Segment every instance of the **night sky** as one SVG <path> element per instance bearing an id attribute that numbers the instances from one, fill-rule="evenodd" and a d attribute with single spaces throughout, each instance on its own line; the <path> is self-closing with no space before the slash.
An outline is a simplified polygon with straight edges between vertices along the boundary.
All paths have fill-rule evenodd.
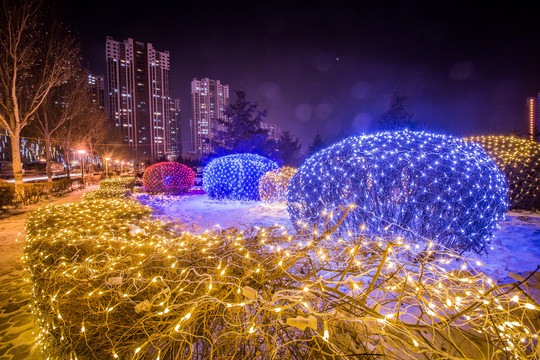
<path id="1" fill-rule="evenodd" d="M 171 96 L 181 98 L 184 148 L 189 150 L 189 121 L 191 117 L 190 84 L 193 78 L 209 77 L 230 85 L 233 102 L 235 89 L 245 89 L 249 100 L 258 102 L 260 108 L 269 110 L 267 121 L 291 130 L 306 147 L 318 131 L 330 142 L 370 129 L 383 112 L 394 89 L 409 97 L 407 107 L 422 128 L 456 135 L 497 134 L 519 131 L 525 133 L 527 128 L 526 97 L 536 95 L 540 90 L 540 48 L 538 38 L 538 18 L 530 5 L 517 2 L 474 4 L 467 2 L 432 2 L 336 1 L 295 3 L 253 1 L 244 3 L 197 1 L 166 3 L 162 1 L 148 1 L 142 6 L 133 1 L 125 2 L 55 0 L 60 16 L 80 39 L 83 58 L 92 73 L 105 75 L 105 40 L 107 35 L 121 41 L 130 37 L 137 41 L 151 42 L 158 51 L 170 51 L 171 67 Z"/>

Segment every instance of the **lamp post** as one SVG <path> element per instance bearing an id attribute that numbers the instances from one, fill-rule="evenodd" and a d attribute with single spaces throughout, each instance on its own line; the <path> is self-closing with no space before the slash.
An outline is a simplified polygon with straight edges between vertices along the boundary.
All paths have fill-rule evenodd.
<path id="1" fill-rule="evenodd" d="M 108 161 L 111 160 L 111 159 L 107 157 L 106 159 L 105 157 L 106 163 L 106 177 L 108 177 L 108 171 L 109 173 L 108 168 Z"/>
<path id="2" fill-rule="evenodd" d="M 124 161 L 121 162 L 120 172 L 122 175 L 123 169 Z"/>
<path id="3" fill-rule="evenodd" d="M 82 182 L 84 185 L 84 154 L 87 152 L 84 150 L 80 150 L 76 151 L 81 155 L 81 174 Z"/>

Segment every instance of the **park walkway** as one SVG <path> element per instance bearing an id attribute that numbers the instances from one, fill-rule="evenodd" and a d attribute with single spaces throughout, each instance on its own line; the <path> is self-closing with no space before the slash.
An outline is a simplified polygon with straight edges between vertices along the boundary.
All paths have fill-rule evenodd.
<path id="1" fill-rule="evenodd" d="M 12 210 L 10 214 L 4 214 L 0 216 L 0 360 L 13 360 L 32 359 L 39 360 L 44 359 L 35 347 L 34 323 L 29 305 L 31 287 L 29 283 L 23 281 L 24 271 L 20 260 L 23 254 L 24 238 L 24 224 L 30 212 L 42 206 L 53 204 L 59 204 L 80 201 L 82 194 L 86 192 L 97 188 L 98 185 L 79 190 L 62 197 L 55 197 L 44 200 L 39 203 L 19 209 Z"/>

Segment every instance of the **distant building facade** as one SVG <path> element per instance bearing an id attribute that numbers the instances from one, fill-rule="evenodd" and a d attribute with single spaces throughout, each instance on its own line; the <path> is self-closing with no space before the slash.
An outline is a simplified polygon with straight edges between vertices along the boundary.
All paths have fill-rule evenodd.
<path id="1" fill-rule="evenodd" d="M 539 109 L 540 103 L 540 92 L 537 97 L 531 97 L 527 98 L 528 116 L 528 130 L 529 140 L 539 142 L 540 130 L 540 113 Z"/>
<path id="2" fill-rule="evenodd" d="M 278 125 L 270 123 L 262 122 L 261 123 L 260 128 L 268 131 L 268 139 L 278 141 L 281 135 L 281 129 Z"/>
<path id="3" fill-rule="evenodd" d="M 191 84 L 192 106 L 193 113 L 192 126 L 192 134 L 193 152 L 200 156 L 212 152 L 212 147 L 204 140 L 213 138 L 215 130 L 218 130 L 218 124 L 216 119 L 225 119 L 224 112 L 229 104 L 229 85 L 225 84 L 221 84 L 220 80 L 213 80 L 208 78 L 204 78 L 199 80 L 194 78 Z"/>
<path id="4" fill-rule="evenodd" d="M 168 133 L 168 137 L 167 141 L 171 146 L 171 150 L 173 154 L 178 155 L 182 154 L 183 146 L 182 148 L 181 127 L 181 114 L 180 99 L 171 99 L 169 108 L 170 114 L 170 130 Z"/>
<path id="5" fill-rule="evenodd" d="M 121 42 L 107 37 L 106 44 L 108 111 L 109 120 L 122 130 L 124 141 L 129 147 L 132 156 L 138 161 L 149 159 L 156 159 L 163 156 L 171 158 L 176 155 L 175 150 L 178 146 L 178 131 L 180 127 L 177 119 L 171 120 L 171 105 L 169 77 L 170 67 L 168 51 L 158 51 L 149 43 L 137 42 L 130 38 Z M 173 145 L 173 138 L 176 143 Z"/>
<path id="6" fill-rule="evenodd" d="M 100 110 L 105 110 L 105 102 L 104 81 L 104 77 L 101 75 L 94 76 L 96 75 L 88 74 L 88 85 L 92 102 L 98 106 Z"/>

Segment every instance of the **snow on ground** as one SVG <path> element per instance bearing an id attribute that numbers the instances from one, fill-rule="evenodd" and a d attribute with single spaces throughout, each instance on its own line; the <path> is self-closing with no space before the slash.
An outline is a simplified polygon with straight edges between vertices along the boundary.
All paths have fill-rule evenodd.
<path id="1" fill-rule="evenodd" d="M 178 196 L 149 196 L 145 194 L 139 194 L 135 193 L 134 195 L 142 204 L 150 206 L 156 210 L 156 216 L 164 220 L 189 223 L 196 230 L 204 230 L 216 226 L 223 228 L 234 226 L 271 226 L 275 224 L 283 225 L 292 228 L 285 205 L 284 203 L 272 205 L 257 201 L 212 200 L 205 194 L 201 194 Z"/>
<path id="2" fill-rule="evenodd" d="M 182 196 L 151 196 L 144 194 L 134 194 L 142 203 L 150 206 L 156 210 L 156 216 L 165 220 L 178 222 L 182 224 L 187 223 L 192 229 L 202 231 L 218 224 L 223 228 L 235 225 L 270 226 L 277 223 L 292 229 L 285 204 L 269 205 L 259 201 L 223 201 L 210 199 L 207 195 L 201 194 Z M 512 273 L 526 276 L 540 265 L 540 214 L 528 212 L 509 212 L 501 223 L 501 228 L 494 233 L 494 238 L 491 243 L 491 249 L 487 255 L 479 255 L 468 253 L 464 254 L 465 257 L 477 259 L 485 265 L 478 269 L 501 282 L 511 282 L 516 281 L 507 274 Z M 540 272 L 532 282 L 533 286 L 540 297 Z"/>
<path id="3" fill-rule="evenodd" d="M 535 270 L 540 264 L 540 214 L 528 212 L 510 212 L 506 214 L 506 219 L 500 223 L 501 228 L 494 233 L 494 238 L 491 244 L 492 248 L 487 255 L 475 257 L 479 259 L 485 264 L 484 272 L 491 273 L 498 278 L 504 277 L 510 272 L 517 273 L 521 273 Z"/>

